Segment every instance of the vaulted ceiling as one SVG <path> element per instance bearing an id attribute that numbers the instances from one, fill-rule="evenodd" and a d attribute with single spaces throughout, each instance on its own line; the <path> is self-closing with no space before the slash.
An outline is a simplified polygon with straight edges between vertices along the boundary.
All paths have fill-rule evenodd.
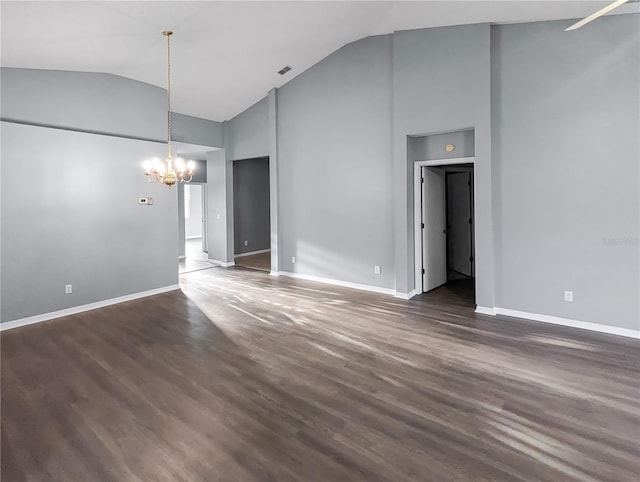
<path id="1" fill-rule="evenodd" d="M 367 36 L 417 28 L 485 22 L 510 23 L 583 17 L 606 5 L 607 1 L 289 1 L 282 2 L 264 1 L 120 1 L 112 2 L 78 1 L 61 2 L 1 1 L 1 65 L 7 67 L 106 72 L 166 87 L 166 43 L 160 32 L 168 28 L 176 32 L 172 38 L 172 91 L 174 111 L 218 121 L 230 119 L 266 95 L 271 88 L 279 87 L 345 44 Z M 293 69 L 283 77 L 276 72 L 287 64 Z"/>

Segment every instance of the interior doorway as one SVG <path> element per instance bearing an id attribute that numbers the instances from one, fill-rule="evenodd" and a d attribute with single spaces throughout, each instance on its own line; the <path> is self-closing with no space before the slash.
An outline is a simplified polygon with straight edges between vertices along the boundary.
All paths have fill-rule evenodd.
<path id="1" fill-rule="evenodd" d="M 207 199 L 206 184 L 202 183 L 190 183 L 184 185 L 182 189 L 182 202 L 178 204 L 183 207 L 184 231 L 184 255 L 179 262 L 179 273 L 184 273 L 213 267 L 212 263 L 208 260 L 207 235 Z"/>
<path id="2" fill-rule="evenodd" d="M 233 161 L 233 210 L 234 232 L 234 262 L 236 266 L 270 272 L 271 268 L 271 232 L 270 209 L 270 173 L 268 156 L 258 158 Z"/>
<path id="3" fill-rule="evenodd" d="M 420 294 L 441 288 L 451 290 L 471 304 L 475 304 L 475 254 L 474 157 L 442 160 L 421 161 L 415 162 L 415 201 L 416 289 Z"/>

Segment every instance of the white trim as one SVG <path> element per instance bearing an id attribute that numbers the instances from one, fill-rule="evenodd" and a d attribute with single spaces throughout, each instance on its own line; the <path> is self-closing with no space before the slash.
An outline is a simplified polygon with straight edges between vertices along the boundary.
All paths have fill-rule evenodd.
<path id="1" fill-rule="evenodd" d="M 270 276 L 280 276 L 280 272 L 276 271 L 270 271 Z"/>
<path id="2" fill-rule="evenodd" d="M 471 163 L 475 165 L 475 157 L 463 157 L 461 158 L 429 160 L 418 160 L 414 161 L 414 273 L 414 281 L 415 291 L 419 293 L 423 292 L 422 259 L 422 215 L 421 194 L 422 190 L 420 181 L 421 177 L 421 167 L 430 167 Z M 474 179 L 474 198 L 476 190 L 476 177 L 474 172 L 473 181 Z M 474 221 L 473 226 L 475 232 L 477 224 Z M 474 200 L 474 211 L 475 209 L 475 198 Z"/>
<path id="3" fill-rule="evenodd" d="M 475 312 L 481 314 L 483 314 L 495 316 L 495 309 L 493 308 L 480 306 L 476 306 Z"/>
<path id="4" fill-rule="evenodd" d="M 220 260 L 212 259 L 208 258 L 207 260 L 213 263 L 216 263 L 220 265 L 218 266 L 225 267 L 230 267 L 235 265 L 235 262 L 225 262 Z"/>
<path id="5" fill-rule="evenodd" d="M 412 298 L 418 294 L 417 290 L 414 289 L 408 293 L 404 293 L 396 291 L 394 294 L 394 297 L 406 300 L 408 300 Z"/>
<path id="6" fill-rule="evenodd" d="M 204 236 L 202 235 L 193 235 L 191 236 L 185 236 L 185 240 L 196 239 L 200 239 Z"/>
<path id="7" fill-rule="evenodd" d="M 495 314 L 543 322 L 558 325 L 582 329 L 633 338 L 640 339 L 640 330 L 634 330 L 594 323 L 540 314 L 525 312 L 514 310 L 496 307 Z"/>
<path id="8" fill-rule="evenodd" d="M 259 250 L 245 253 L 237 254 L 234 255 L 234 259 L 237 258 L 242 257 L 270 252 L 271 251 L 270 247 L 269 249 Z"/>
<path id="9" fill-rule="evenodd" d="M 280 271 L 278 275 L 294 278 L 318 282 L 333 285 L 367 291 L 391 295 L 395 295 L 395 290 L 391 289 L 349 282 L 325 278 L 303 274 Z"/>
<path id="10" fill-rule="evenodd" d="M 92 303 L 73 307 L 57 311 L 37 315 L 5 322 L 0 324 L 0 331 L 3 331 L 24 326 L 54 319 L 100 308 L 124 302 L 159 294 L 180 289 L 180 285 L 176 284 L 154 289 L 113 298 Z"/>
<path id="11" fill-rule="evenodd" d="M 450 165 L 462 164 L 471 163 L 475 163 L 475 156 L 468 157 L 454 158 L 446 159 L 424 160 L 419 160 L 413 161 L 423 167 L 428 166 L 433 167 L 437 166 Z"/>

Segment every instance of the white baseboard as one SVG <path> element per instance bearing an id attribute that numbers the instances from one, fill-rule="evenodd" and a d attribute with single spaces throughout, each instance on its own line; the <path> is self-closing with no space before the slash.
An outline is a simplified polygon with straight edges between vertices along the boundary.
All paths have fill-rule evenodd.
<path id="1" fill-rule="evenodd" d="M 270 252 L 272 250 L 268 249 L 263 249 L 265 250 L 259 250 L 245 253 L 237 254 L 234 255 L 234 258 L 237 258 L 242 257 Z"/>
<path id="2" fill-rule="evenodd" d="M 176 284 L 123 296 L 100 301 L 56 311 L 19 319 L 6 322 L 0 324 L 0 331 L 8 330 L 53 319 L 71 315 L 104 307 L 120 303 L 150 296 L 180 289 L 180 286 Z"/>
<path id="3" fill-rule="evenodd" d="M 493 308 L 486 307 L 480 306 L 476 306 L 475 312 L 477 313 L 489 315 L 495 315 L 495 309 Z"/>
<path id="4" fill-rule="evenodd" d="M 235 262 L 226 262 L 219 260 L 213 259 L 209 259 L 207 260 L 214 263 L 218 263 L 221 267 L 230 267 L 235 265 Z"/>
<path id="5" fill-rule="evenodd" d="M 371 292 L 394 295 L 396 290 L 368 285 L 360 284 L 337 280 L 303 274 L 280 271 L 279 275 L 300 279 L 328 284 L 338 286 L 362 290 Z"/>
<path id="6" fill-rule="evenodd" d="M 496 307 L 495 314 L 543 322 L 558 325 L 582 329 L 621 336 L 640 339 L 640 330 L 634 330 L 594 323 L 540 314 L 526 312 Z"/>
<path id="7" fill-rule="evenodd" d="M 418 294 L 416 290 L 415 289 L 407 293 L 397 292 L 397 290 L 394 294 L 394 296 L 401 299 L 408 300 L 412 298 Z"/>
<path id="8" fill-rule="evenodd" d="M 280 274 L 280 272 L 276 271 L 271 271 L 270 274 L 272 276 L 279 276 Z"/>

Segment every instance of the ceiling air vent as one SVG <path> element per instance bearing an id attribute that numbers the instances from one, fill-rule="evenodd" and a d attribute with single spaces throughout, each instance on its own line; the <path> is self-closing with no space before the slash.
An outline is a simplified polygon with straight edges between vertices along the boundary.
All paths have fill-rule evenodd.
<path id="1" fill-rule="evenodd" d="M 290 66 L 286 66 L 277 72 L 279 73 L 277 74 L 283 75 L 290 71 L 293 68 Z"/>

